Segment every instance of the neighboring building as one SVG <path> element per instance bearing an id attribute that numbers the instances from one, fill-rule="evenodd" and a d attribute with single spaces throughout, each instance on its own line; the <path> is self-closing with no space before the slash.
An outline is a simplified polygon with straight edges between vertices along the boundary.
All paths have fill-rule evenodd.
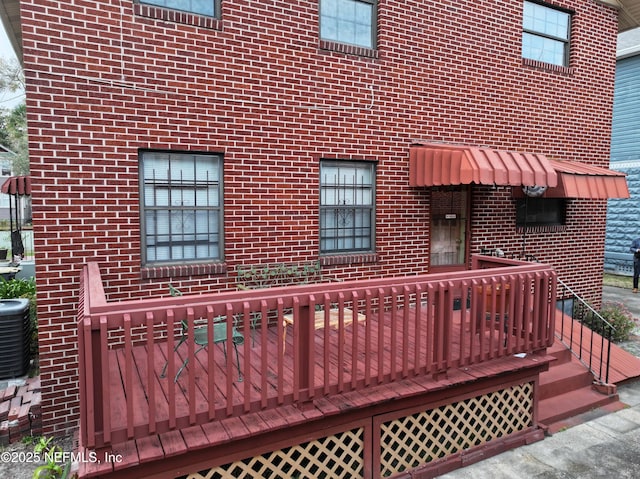
<path id="1" fill-rule="evenodd" d="M 618 40 L 611 146 L 611 167 L 626 173 L 631 196 L 631 200 L 610 200 L 608 206 L 605 255 L 605 269 L 620 274 L 631 275 L 633 271 L 633 258 L 629 250 L 632 241 L 640 235 L 640 161 L 640 29 L 637 28 L 620 34 Z"/>
<path id="2" fill-rule="evenodd" d="M 12 176 L 12 166 L 15 153 L 0 144 L 0 220 L 2 224 L 0 228 L 0 261 L 19 261 L 25 257 L 25 253 L 32 254 L 33 235 L 30 228 L 24 231 L 24 227 L 31 224 L 31 205 L 30 190 L 27 186 L 31 182 L 25 177 Z"/>
<path id="3" fill-rule="evenodd" d="M 12 157 L 16 154 L 4 146 L 0 145 L 0 185 L 4 183 L 12 174 L 11 169 Z M 10 205 L 9 201 L 11 196 L 4 194 L 0 194 L 0 220 L 9 220 Z"/>
<path id="4" fill-rule="evenodd" d="M 608 168 L 618 12 L 609 2 L 588 0 L 431 2 L 423 0 L 296 0 L 285 2 L 248 2 L 244 0 L 51 2 L 20 0 L 20 17 L 27 100 L 37 277 L 40 357 L 45 435 L 74 429 L 81 406 L 78 393 L 78 351 L 79 279 L 85 263 L 100 262 L 105 295 L 111 301 L 166 297 L 169 282 L 185 293 L 208 293 L 236 289 L 239 268 L 268 263 L 320 261 L 323 275 L 345 280 L 466 270 L 472 253 L 499 249 L 508 257 L 532 257 L 555 268 L 559 278 L 591 303 L 600 303 L 607 198 L 627 196 L 625 179 Z M 523 187 L 542 193 L 543 197 L 524 196 Z M 4 7 L 15 7 L 17 0 L 3 0 Z"/>

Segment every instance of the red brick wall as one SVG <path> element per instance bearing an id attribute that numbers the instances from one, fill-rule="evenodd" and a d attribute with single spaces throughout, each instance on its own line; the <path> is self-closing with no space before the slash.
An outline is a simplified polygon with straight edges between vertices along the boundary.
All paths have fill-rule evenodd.
<path id="1" fill-rule="evenodd" d="M 75 325 L 79 271 L 86 261 L 100 261 L 109 300 L 165 294 L 169 279 L 192 293 L 229 285 L 237 264 L 316 259 L 318 254 L 318 165 L 320 157 L 378 161 L 376 255 L 365 262 L 326 267 L 326 273 L 352 277 L 419 273 L 428 269 L 429 191 L 408 186 L 408 146 L 417 139 L 473 144 L 547 154 L 550 158 L 579 160 L 603 166 L 607 164 L 617 29 L 616 11 L 589 0 L 567 0 L 551 2 L 575 10 L 570 69 L 549 69 L 520 59 L 521 1 L 446 1 L 384 0 L 379 3 L 377 52 L 360 56 L 319 48 L 317 1 L 257 2 L 245 0 L 223 0 L 222 20 L 195 27 L 187 15 L 178 22 L 140 16 L 131 1 L 22 1 L 22 11 L 33 199 L 45 432 L 61 432 L 74 426 L 78 411 Z M 194 275 L 162 270 L 141 272 L 138 194 L 138 150 L 142 148 L 202 151 L 224 153 L 225 267 L 204 268 Z M 571 201 L 567 226 L 561 233 L 531 233 L 526 250 L 557 266 L 561 278 L 587 297 L 598 301 L 603 250 L 605 202 Z M 518 254 L 523 234 L 516 232 L 514 204 L 507 189 L 473 188 L 472 253 L 488 245 Z"/>

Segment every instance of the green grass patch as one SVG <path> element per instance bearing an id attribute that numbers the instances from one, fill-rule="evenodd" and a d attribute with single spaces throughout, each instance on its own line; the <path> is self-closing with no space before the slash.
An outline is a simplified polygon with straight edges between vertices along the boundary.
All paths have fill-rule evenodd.
<path id="1" fill-rule="evenodd" d="M 632 276 L 626 276 L 616 275 L 608 273 L 604 273 L 603 278 L 603 285 L 610 286 L 632 289 Z"/>

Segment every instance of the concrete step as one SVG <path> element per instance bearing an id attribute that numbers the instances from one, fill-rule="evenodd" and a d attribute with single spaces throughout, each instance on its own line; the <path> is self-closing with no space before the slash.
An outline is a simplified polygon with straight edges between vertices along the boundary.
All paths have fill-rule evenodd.
<path id="1" fill-rule="evenodd" d="M 540 401 L 538 409 L 538 423 L 544 427 L 553 431 L 556 429 L 554 425 L 559 422 L 586 412 L 618 402 L 618 393 L 609 395 L 600 393 L 590 386 L 586 386 L 581 388 L 572 390 L 565 393 L 556 395 Z"/>
<path id="2" fill-rule="evenodd" d="M 556 358 L 556 360 L 550 364 L 550 367 L 565 363 L 572 361 L 573 356 L 570 350 L 560 342 L 560 340 L 556 339 L 551 347 L 547 348 L 547 354 Z"/>
<path id="3" fill-rule="evenodd" d="M 577 389 L 591 386 L 593 382 L 593 375 L 586 367 L 576 360 L 556 364 L 555 362 L 551 363 L 549 370 L 540 375 L 540 383 L 539 398 L 542 400 Z"/>

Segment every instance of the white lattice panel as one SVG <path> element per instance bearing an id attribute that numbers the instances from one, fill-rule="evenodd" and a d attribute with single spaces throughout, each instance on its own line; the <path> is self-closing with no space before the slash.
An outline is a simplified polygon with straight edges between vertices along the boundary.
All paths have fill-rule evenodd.
<path id="1" fill-rule="evenodd" d="M 533 394 L 533 383 L 526 383 L 427 411 L 396 419 L 382 424 L 380 432 L 381 456 L 381 467 L 380 476 L 384 477 L 414 468 L 420 465 L 525 429 L 532 425 Z"/>
<path id="2" fill-rule="evenodd" d="M 363 477 L 364 471 L 363 459 L 364 455 L 364 428 L 358 428 L 303 444 L 294 446 L 218 467 L 188 475 L 188 479 L 312 479 L 359 478 Z"/>

